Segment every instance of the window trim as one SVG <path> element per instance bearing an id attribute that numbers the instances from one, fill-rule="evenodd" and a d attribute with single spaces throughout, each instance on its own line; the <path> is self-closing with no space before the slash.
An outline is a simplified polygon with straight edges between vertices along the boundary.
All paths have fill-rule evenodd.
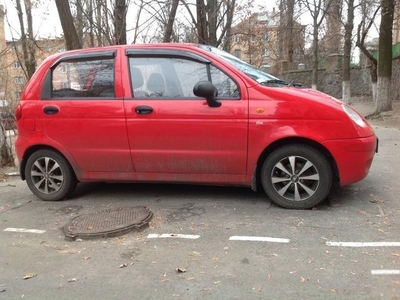
<path id="1" fill-rule="evenodd" d="M 126 52 L 126 56 L 131 57 L 149 57 L 172 58 L 183 58 L 202 63 L 211 63 L 211 61 L 197 54 L 190 52 L 182 50 L 157 49 L 148 50 L 140 49 L 126 49 L 125 54 Z"/>

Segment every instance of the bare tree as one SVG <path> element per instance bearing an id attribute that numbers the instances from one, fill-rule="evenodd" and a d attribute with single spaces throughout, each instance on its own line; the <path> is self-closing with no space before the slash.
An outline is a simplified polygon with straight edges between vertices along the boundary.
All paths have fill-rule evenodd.
<path id="1" fill-rule="evenodd" d="M 33 32 L 32 9 L 32 5 L 30 0 L 24 0 L 24 4 L 27 21 L 27 31 L 26 33 L 24 18 L 24 14 L 20 0 L 16 0 L 16 7 L 18 15 L 19 22 L 21 34 L 20 43 L 21 44 L 23 57 L 19 59 L 22 67 L 25 74 L 26 80 L 30 79 L 35 71 L 36 66 L 35 47 L 34 37 Z M 19 54 L 16 48 L 16 43 L 13 44 L 17 54 Z"/>
<path id="2" fill-rule="evenodd" d="M 194 24 L 197 30 L 198 43 L 203 44 L 207 44 L 218 47 L 223 43 L 225 47 L 229 47 L 229 42 L 225 42 L 226 38 L 230 38 L 227 35 L 231 29 L 234 12 L 236 4 L 236 0 L 206 0 L 196 0 L 196 19 L 193 13 L 187 0 L 182 0 L 183 5 L 185 6 L 189 14 L 192 24 Z"/>
<path id="3" fill-rule="evenodd" d="M 312 80 L 312 88 L 317 89 L 318 76 L 319 54 L 319 30 L 326 16 L 326 14 L 333 0 L 301 0 L 301 2 L 305 7 L 310 14 L 313 20 L 313 25 L 312 23 L 313 30 L 312 37 L 313 35 L 312 51 L 313 55 Z"/>
<path id="4" fill-rule="evenodd" d="M 173 31 L 173 27 L 174 21 L 176 17 L 177 7 L 178 9 L 179 0 L 172 0 L 171 9 L 168 18 L 168 23 L 167 21 L 165 32 L 163 41 L 166 42 L 170 42 Z"/>
<path id="5" fill-rule="evenodd" d="M 71 11 L 68 1 L 60 0 L 55 0 L 60 20 L 64 34 L 66 45 L 66 49 L 69 50 L 78 49 L 82 48 L 82 43 L 78 36 L 74 23 L 73 17 Z"/>
<path id="6" fill-rule="evenodd" d="M 114 15 L 115 38 L 115 44 L 125 44 L 127 43 L 126 34 L 126 14 L 127 10 L 126 1 L 124 0 L 115 0 Z"/>
<path id="7" fill-rule="evenodd" d="M 347 18 L 346 22 L 344 26 L 345 27 L 344 50 L 343 70 L 342 91 L 342 100 L 346 103 L 351 103 L 351 86 L 350 82 L 351 78 L 350 66 L 351 62 L 352 37 L 354 25 L 354 0 L 347 0 Z"/>
<path id="8" fill-rule="evenodd" d="M 380 5 L 375 6 L 375 0 L 363 0 L 360 7 L 361 11 L 361 21 L 357 28 L 357 36 L 356 45 L 365 56 L 368 60 L 370 65 L 370 71 L 372 90 L 372 94 L 374 103 L 376 103 L 376 99 L 377 81 L 378 80 L 377 73 L 377 67 L 378 63 L 376 58 L 374 58 L 373 54 L 368 50 L 365 41 L 371 28 L 374 24 L 377 15 L 380 10 Z"/>
<path id="9" fill-rule="evenodd" d="M 387 111 L 392 110 L 391 75 L 392 77 L 392 34 L 394 14 L 395 0 L 381 0 L 381 18 L 379 40 L 378 74 L 377 97 L 375 114 Z"/>

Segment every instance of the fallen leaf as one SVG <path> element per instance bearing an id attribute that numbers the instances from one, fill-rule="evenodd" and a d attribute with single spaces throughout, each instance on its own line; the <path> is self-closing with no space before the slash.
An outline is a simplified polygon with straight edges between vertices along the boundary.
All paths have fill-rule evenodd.
<path id="1" fill-rule="evenodd" d="M 25 280 L 32 278 L 37 276 L 37 274 L 31 273 L 27 274 L 22 278 Z"/>
<path id="2" fill-rule="evenodd" d="M 68 279 L 68 282 L 76 282 L 79 280 L 76 278 L 72 278 Z"/>
<path id="3" fill-rule="evenodd" d="M 178 268 L 175 270 L 179 273 L 185 273 L 188 271 L 184 268 Z"/>
<path id="4" fill-rule="evenodd" d="M 300 283 L 305 283 L 306 281 L 307 280 L 303 277 L 301 277 Z"/>
<path id="5" fill-rule="evenodd" d="M 86 260 L 90 259 L 90 257 L 84 257 L 84 260 Z"/>
<path id="6" fill-rule="evenodd" d="M 122 264 L 118 267 L 120 268 L 124 268 L 128 266 L 128 264 Z"/>
<path id="7" fill-rule="evenodd" d="M 337 293 L 337 290 L 335 289 L 330 289 L 331 292 Z"/>
<path id="8" fill-rule="evenodd" d="M 189 281 L 196 279 L 194 278 L 196 277 L 191 277 L 186 279 Z"/>

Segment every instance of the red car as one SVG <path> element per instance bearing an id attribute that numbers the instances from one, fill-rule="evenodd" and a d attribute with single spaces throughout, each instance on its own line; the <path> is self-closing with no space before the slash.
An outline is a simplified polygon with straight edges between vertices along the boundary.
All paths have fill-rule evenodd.
<path id="1" fill-rule="evenodd" d="M 113 182 L 170 182 L 246 186 L 255 190 L 262 187 L 271 200 L 282 207 L 301 209 L 313 207 L 327 197 L 333 183 L 348 185 L 363 179 L 369 171 L 377 146 L 377 138 L 363 117 L 352 108 L 329 96 L 317 91 L 290 85 L 249 65 L 224 51 L 209 46 L 190 44 L 146 44 L 86 49 L 55 54 L 44 61 L 27 85 L 16 111 L 19 135 L 15 143 L 22 177 L 36 196 L 44 200 L 61 200 L 71 195 L 78 182 L 108 181 Z"/>

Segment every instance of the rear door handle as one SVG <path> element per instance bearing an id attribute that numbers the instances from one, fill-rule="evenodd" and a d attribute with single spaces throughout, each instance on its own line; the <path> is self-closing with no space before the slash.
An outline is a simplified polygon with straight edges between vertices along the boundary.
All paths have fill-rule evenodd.
<path id="1" fill-rule="evenodd" d="M 145 105 L 142 105 L 135 107 L 135 110 L 136 114 L 144 115 L 151 114 L 153 112 L 153 108 L 149 106 Z"/>
<path id="2" fill-rule="evenodd" d="M 43 112 L 48 115 L 53 115 L 58 113 L 59 112 L 59 108 L 54 106 L 47 106 L 43 108 Z"/>

